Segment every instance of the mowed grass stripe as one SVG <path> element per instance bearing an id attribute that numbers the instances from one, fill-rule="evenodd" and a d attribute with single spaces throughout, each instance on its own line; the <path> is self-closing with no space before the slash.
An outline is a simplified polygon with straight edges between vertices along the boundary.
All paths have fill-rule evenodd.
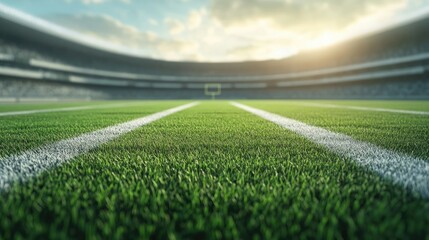
<path id="1" fill-rule="evenodd" d="M 148 101 L 126 100 L 128 101 L 122 100 L 106 100 L 104 101 L 81 101 L 59 102 L 46 102 L 24 103 L 0 103 L 0 113 L 14 112 L 29 111 L 36 110 L 59 109 L 64 108 L 85 107 L 89 107 L 109 105 L 116 106 L 114 105 L 123 106 L 130 106 L 141 105 L 143 101 L 144 103 L 159 102 L 169 102 L 167 101 Z M 176 101 L 177 104 L 181 101 Z"/>
<path id="2" fill-rule="evenodd" d="M 46 172 L 26 183 L 12 188 L 0 196 L 0 235 L 7 239 L 181 239 L 426 239 L 429 233 L 429 202 L 416 197 L 367 170 L 290 131 L 285 131 L 280 127 L 223 102 L 205 102 L 197 106 L 133 131 L 51 171 Z"/>
<path id="3" fill-rule="evenodd" d="M 314 142 L 323 146 L 336 153 L 351 159 L 360 165 L 369 169 L 394 182 L 422 195 L 422 196 L 429 199 L 429 163 L 417 158 L 412 157 L 408 155 L 381 148 L 370 143 L 356 140 L 346 135 L 329 131 L 325 129 L 313 126 L 275 114 L 271 113 L 242 104 L 234 102 L 231 104 L 242 109 L 281 126 L 287 129 L 303 136 Z"/>
<path id="4" fill-rule="evenodd" d="M 22 111 L 33 110 L 39 110 L 55 108 L 77 107 L 82 106 L 92 106 L 111 103 L 111 101 L 72 101 L 70 102 L 43 102 L 21 103 L 1 103 L 0 101 L 0 112 Z M 124 101 L 121 103 L 127 103 L 132 101 Z"/>
<path id="5" fill-rule="evenodd" d="M 54 142 L 78 136 L 84 133 L 90 132 L 110 126 L 135 119 L 167 109 L 175 107 L 190 101 L 142 101 L 125 107 L 114 107 L 102 109 L 94 109 L 90 111 L 59 112 L 51 113 L 43 113 L 31 115 L 12 116 L 0 118 L 0 159 L 31 149 Z"/>
<path id="6" fill-rule="evenodd" d="M 5 159 L 0 159 L 0 191 L 8 188 L 13 182 L 18 181 L 23 182 L 45 171 L 62 164 L 77 156 L 97 147 L 137 128 L 167 116 L 194 106 L 198 103 L 190 103 L 134 120 L 81 135 L 77 137 L 65 140 L 35 149 L 27 151 L 18 155 L 12 156 Z"/>
<path id="7" fill-rule="evenodd" d="M 429 162 L 429 117 L 424 115 L 402 114 L 397 114 L 382 112 L 359 111 L 348 109 L 305 107 L 300 104 L 307 101 L 240 101 L 240 103 L 303 122 L 310 125 L 320 127 L 335 132 L 341 133 L 352 137 L 358 140 L 371 143 L 393 151 L 399 152 L 419 158 Z M 428 101 L 413 102 L 405 101 L 400 102 L 382 101 L 364 101 L 361 105 L 359 101 L 332 101 L 331 104 L 341 105 L 345 104 L 356 105 L 394 108 L 396 106 L 405 109 L 413 110 L 418 109 L 425 110 L 424 106 L 429 105 Z"/>
<path id="8" fill-rule="evenodd" d="M 424 115 L 429 115 L 429 112 L 423 111 L 404 110 L 398 109 L 378 108 L 373 107 L 353 106 L 337 105 L 333 104 L 313 103 L 300 103 L 305 106 L 310 106 L 328 108 L 350 109 L 356 110 L 367 111 L 383 112 L 398 113 L 405 114 Z"/>
<path id="9" fill-rule="evenodd" d="M 425 112 L 429 112 L 429 102 L 426 100 L 320 100 L 316 101 L 310 100 L 304 100 L 304 102 L 324 103 L 329 104 L 340 105 L 351 106 L 355 105 L 356 106 L 368 107 L 377 108 L 382 108 L 402 110 L 421 111 Z M 303 100 L 298 101 L 303 103 Z"/>
<path id="10" fill-rule="evenodd" d="M 110 104 L 91 106 L 80 106 L 74 107 L 58 108 L 44 109 L 32 110 L 18 111 L 4 112 L 0 112 L 0 117 L 9 116 L 21 115 L 25 115 L 41 113 L 59 112 L 74 111 L 84 110 L 101 109 L 106 108 L 119 107 L 130 106 L 131 104 L 127 103 L 129 104 Z"/>

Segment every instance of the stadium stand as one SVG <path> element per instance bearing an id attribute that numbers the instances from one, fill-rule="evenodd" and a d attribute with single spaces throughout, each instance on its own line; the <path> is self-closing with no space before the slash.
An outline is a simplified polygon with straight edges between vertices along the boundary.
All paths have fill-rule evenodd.
<path id="1" fill-rule="evenodd" d="M 304 52 L 283 60 L 276 60 L 230 63 L 205 63 L 164 61 L 146 58 L 126 52 L 90 44 L 73 36 L 53 30 L 37 22 L 33 22 L 26 18 L 7 9 L 0 8 L 0 95 L 0 99 L 13 99 L 17 101 L 24 99 L 155 99 L 165 98 L 170 99 L 185 98 L 200 99 L 209 97 L 204 95 L 204 87 L 206 83 L 220 83 L 222 87 L 222 98 L 320 98 L 327 99 L 342 98 L 361 99 L 366 98 L 389 99 L 429 99 L 429 15 L 425 15 L 386 29 L 352 39 L 324 49 Z"/>

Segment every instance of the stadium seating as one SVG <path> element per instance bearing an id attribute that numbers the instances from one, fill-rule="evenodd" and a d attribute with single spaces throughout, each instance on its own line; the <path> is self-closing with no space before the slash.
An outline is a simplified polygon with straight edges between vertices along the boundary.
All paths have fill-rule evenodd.
<path id="1" fill-rule="evenodd" d="M 283 60 L 235 63 L 210 63 L 172 62 L 143 58 L 103 49 L 97 49 L 64 36 L 51 34 L 31 24 L 16 20 L 17 16 L 0 15 L 0 26 L 3 30 L 0 34 L 0 99 L 46 98 L 61 99 L 112 99 L 135 98 L 206 98 L 203 91 L 205 83 L 220 83 L 222 87 L 222 98 L 381 98 L 390 99 L 395 98 L 424 99 L 429 98 L 429 16 L 422 17 L 413 21 L 374 33 L 359 37 L 328 48 L 304 52 Z"/>

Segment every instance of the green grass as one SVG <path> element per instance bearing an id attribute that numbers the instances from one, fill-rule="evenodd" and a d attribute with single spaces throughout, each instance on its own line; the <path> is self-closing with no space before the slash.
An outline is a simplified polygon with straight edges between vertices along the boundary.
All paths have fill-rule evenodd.
<path id="1" fill-rule="evenodd" d="M 72 107 L 89 106 L 94 106 L 106 104 L 112 104 L 112 102 L 102 102 L 104 101 L 96 102 L 82 102 L 76 101 L 78 102 L 52 102 L 30 103 L 0 103 L 0 112 L 16 111 L 37 110 L 49 109 L 64 108 Z M 128 101 L 124 101 L 124 103 L 131 103 Z"/>
<path id="2" fill-rule="evenodd" d="M 199 105 L 143 127 L 88 153 L 61 167 L 45 173 L 29 182 L 16 185 L 0 195 L 0 239 L 20 239 L 43 238 L 58 239 L 67 238 L 136 239 L 159 238 L 163 239 L 200 238 L 218 239 L 225 238 L 254 238 L 277 239 L 297 238 L 404 239 L 429 239 L 429 201 L 418 197 L 309 141 L 278 126 L 231 106 L 226 102 L 204 102 Z M 271 111 L 337 132 L 343 132 L 357 138 L 389 148 L 429 159 L 427 133 L 429 126 L 429 117 L 384 113 L 375 113 L 352 110 L 326 109 L 298 106 L 288 101 L 244 101 L 244 103 Z M 173 102 L 150 102 L 135 108 L 123 109 L 98 110 L 90 114 L 82 112 L 60 114 L 63 120 L 58 123 L 59 113 L 42 114 L 29 116 L 14 117 L 6 124 L 21 124 L 8 134 L 27 134 L 23 139 L 31 138 L 37 132 L 41 138 L 35 145 L 99 128 L 182 104 Z M 46 128 L 35 131 L 32 122 L 53 121 Z M 2 145 L 2 151 L 8 153 L 15 148 Z M 62 133 L 55 139 L 55 134 L 63 125 Z M 4 118 L 0 118 L 2 131 L 8 128 L 3 126 Z M 50 134 L 49 126 L 57 127 Z M 351 101 L 350 105 L 362 105 Z"/>
<path id="3" fill-rule="evenodd" d="M 386 148 L 405 153 L 418 157 L 429 160 L 429 115 L 418 115 L 382 112 L 363 111 L 350 109 L 324 108 L 319 107 L 303 106 L 301 103 L 308 101 L 239 101 L 251 106 L 275 113 L 313 125 L 334 131 L 346 134 L 360 140 L 370 142 Z M 418 105 L 420 110 L 429 110 L 429 102 L 420 101 L 416 102 L 412 101 L 395 102 L 389 101 L 345 101 L 346 103 L 340 101 L 334 102 L 329 102 L 339 105 L 341 105 L 392 108 L 392 103 L 397 103 L 401 109 L 408 110 Z"/>
<path id="4" fill-rule="evenodd" d="M 106 109 L 96 109 L 75 111 L 63 112 L 41 113 L 28 115 L 21 115 L 0 117 L 0 157 L 6 156 L 20 152 L 24 150 L 52 142 L 76 136 L 83 133 L 93 131 L 105 127 L 120 123 L 173 107 L 185 103 L 180 101 L 165 101 L 161 102 L 156 102 L 124 103 L 129 105 L 113 107 Z M 99 105 L 114 104 L 111 102 L 105 102 Z M 78 105 L 82 107 L 88 105 Z"/>
<path id="5" fill-rule="evenodd" d="M 354 100 L 335 101 L 326 100 L 316 101 L 310 100 L 308 101 L 296 101 L 299 103 L 303 103 L 307 102 L 308 103 L 331 104 L 349 106 L 355 106 L 370 107 L 379 108 L 398 109 L 402 110 L 423 111 L 429 111 L 429 105 L 428 101 L 410 101 L 412 100 L 404 101 L 396 101 L 392 100 L 386 101 L 361 100 L 357 101 Z"/>

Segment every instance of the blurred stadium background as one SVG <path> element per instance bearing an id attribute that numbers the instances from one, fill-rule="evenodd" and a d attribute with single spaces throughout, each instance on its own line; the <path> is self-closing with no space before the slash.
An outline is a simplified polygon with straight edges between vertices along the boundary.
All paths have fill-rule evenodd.
<path id="1" fill-rule="evenodd" d="M 209 83 L 220 85 L 222 93 L 218 98 L 229 99 L 243 99 L 247 98 L 264 99 L 274 98 L 287 99 L 291 98 L 302 99 L 312 98 L 323 99 L 429 99 L 429 15 L 424 15 L 380 31 L 355 38 L 330 47 L 304 52 L 283 60 L 278 60 L 226 63 L 173 62 L 144 58 L 100 46 L 91 45 L 74 37 L 36 23 L 0 8 L 0 101 L 21 101 L 39 99 L 47 100 L 96 99 L 202 99 L 211 98 L 205 89 Z"/>

